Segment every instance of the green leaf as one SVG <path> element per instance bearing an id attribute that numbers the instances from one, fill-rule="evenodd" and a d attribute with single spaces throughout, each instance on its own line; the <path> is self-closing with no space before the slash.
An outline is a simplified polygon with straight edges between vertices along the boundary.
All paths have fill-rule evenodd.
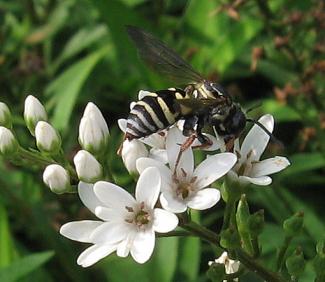
<path id="1" fill-rule="evenodd" d="M 58 58 L 54 63 L 55 64 L 55 68 L 59 67 L 61 63 L 70 58 L 74 56 L 100 39 L 107 34 L 107 29 L 105 25 L 101 24 L 97 25 L 97 26 L 80 29 L 78 32 L 71 36 L 70 40 L 68 41 L 59 57 Z"/>
<path id="2" fill-rule="evenodd" d="M 189 238 L 182 238 L 181 245 L 181 252 L 180 250 L 181 255 L 179 259 L 179 268 L 182 273 L 186 279 L 186 281 L 197 281 L 198 277 L 199 270 L 200 264 L 201 246 L 201 242 L 199 238 L 187 237 Z"/>
<path id="3" fill-rule="evenodd" d="M 95 66 L 99 61 L 109 50 L 109 48 L 103 48 L 89 55 L 85 58 L 79 61 L 70 67 L 51 83 L 46 90 L 47 94 L 51 95 L 55 102 L 54 116 L 53 117 L 52 122 L 55 127 L 60 130 L 64 130 L 68 126 L 70 117 L 74 106 L 77 100 L 78 95 L 83 85 L 88 77 Z"/>
<path id="4" fill-rule="evenodd" d="M 313 170 L 325 167 L 325 158 L 323 154 L 319 153 L 299 153 L 301 154 L 296 154 L 290 157 L 290 159 L 291 165 L 279 175 L 279 177 L 287 179 L 289 175 L 290 176 L 303 173 L 304 172 Z"/>
<path id="5" fill-rule="evenodd" d="M 4 206 L 0 203 L 0 268 L 8 265 L 12 260 L 14 255 L 14 251 L 12 239 L 10 232 L 8 218 L 7 212 Z M 2 281 L 1 278 L 0 281 Z"/>
<path id="6" fill-rule="evenodd" d="M 266 99 L 262 101 L 261 111 L 267 113 L 272 114 L 277 122 L 285 122 L 301 120 L 301 116 L 293 109 L 288 105 L 283 105 L 272 99 Z"/>
<path id="7" fill-rule="evenodd" d="M 16 280 L 21 278 L 38 268 L 49 260 L 54 254 L 54 252 L 50 251 L 46 251 L 48 252 L 37 253 L 30 255 L 27 256 L 14 262 L 8 266 L 4 268 L 0 268 L 0 280 L 1 282 L 5 282 L 16 281 Z"/>

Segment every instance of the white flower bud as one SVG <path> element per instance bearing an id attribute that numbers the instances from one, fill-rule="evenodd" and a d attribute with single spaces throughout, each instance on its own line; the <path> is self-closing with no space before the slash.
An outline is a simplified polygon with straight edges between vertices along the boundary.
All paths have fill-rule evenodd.
<path id="1" fill-rule="evenodd" d="M 133 141 L 125 140 L 123 143 L 122 151 L 121 153 L 124 164 L 130 174 L 138 174 L 138 172 L 136 168 L 136 163 L 137 159 L 143 157 L 147 157 L 148 155 L 148 151 L 146 147 L 143 143 L 136 139 L 132 140 Z"/>
<path id="2" fill-rule="evenodd" d="M 30 95 L 26 98 L 25 102 L 24 113 L 24 118 L 27 126 L 32 135 L 34 135 L 34 133 L 35 127 L 38 121 L 47 121 L 47 114 L 44 107 L 43 106 L 38 99 L 31 95 Z"/>
<path id="3" fill-rule="evenodd" d="M 70 178 L 68 173 L 62 166 L 55 164 L 51 164 L 53 165 L 48 165 L 45 169 L 43 175 L 43 180 L 46 185 L 51 189 L 51 191 L 57 194 L 60 194 L 71 191 L 70 180 Z"/>
<path id="4" fill-rule="evenodd" d="M 0 126 L 0 153 L 4 155 L 11 155 L 17 152 L 19 146 L 17 141 L 12 132 L 8 129 L 6 127 Z"/>
<path id="5" fill-rule="evenodd" d="M 100 111 L 94 103 L 88 103 L 83 116 L 80 123 L 79 128 L 79 142 L 82 148 L 94 154 L 98 154 L 106 150 L 108 140 L 109 132 L 107 124 Z"/>
<path id="6" fill-rule="evenodd" d="M 35 129 L 36 144 L 39 150 L 42 151 L 49 153 L 56 154 L 60 150 L 61 144 L 61 140 L 60 136 L 56 130 L 48 123 L 44 121 L 39 121 L 36 126 Z"/>
<path id="7" fill-rule="evenodd" d="M 75 156 L 73 160 L 75 165 L 77 174 L 79 179 L 80 180 L 87 183 L 94 183 L 99 180 L 102 176 L 102 167 L 101 165 L 92 154 L 84 150 L 80 150 Z"/>
<path id="8" fill-rule="evenodd" d="M 0 103 L 0 126 L 3 126 L 7 128 L 11 128 L 12 124 L 12 119 L 10 111 L 8 107 L 5 103 L 1 102 Z"/>

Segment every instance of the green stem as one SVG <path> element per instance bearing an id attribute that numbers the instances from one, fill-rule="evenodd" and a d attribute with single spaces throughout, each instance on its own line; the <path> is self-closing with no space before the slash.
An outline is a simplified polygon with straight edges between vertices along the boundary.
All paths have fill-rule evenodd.
<path id="1" fill-rule="evenodd" d="M 234 207 L 235 209 L 235 201 L 230 199 L 226 202 L 226 205 L 224 215 L 223 221 L 222 230 L 224 230 L 230 227 L 231 225 L 232 219 L 235 213 L 233 212 L 235 212 Z"/>
<path id="2" fill-rule="evenodd" d="M 41 166 L 46 166 L 51 164 L 56 163 L 53 159 L 48 158 L 41 155 L 27 150 L 21 147 L 20 147 L 18 152 L 20 157 L 27 160 L 31 161 Z"/>
<path id="3" fill-rule="evenodd" d="M 195 235 L 187 231 L 175 230 L 177 231 L 173 231 L 166 233 L 160 233 L 156 236 L 160 238 L 161 237 L 186 237 L 195 236 Z"/>
<path id="4" fill-rule="evenodd" d="M 253 258 L 258 258 L 260 255 L 260 249 L 259 247 L 258 236 L 252 236 L 252 240 L 251 241 L 253 249 Z"/>
<path id="5" fill-rule="evenodd" d="M 191 222 L 184 223 L 181 227 L 186 230 L 199 237 L 202 239 L 207 241 L 218 246 L 219 246 L 219 236 L 215 233 L 208 229 L 196 223 L 191 221 Z"/>
<path id="6" fill-rule="evenodd" d="M 286 252 L 293 238 L 292 236 L 286 236 L 283 244 L 279 252 L 277 260 L 277 264 L 276 268 L 279 273 L 281 270 L 283 265 Z"/>

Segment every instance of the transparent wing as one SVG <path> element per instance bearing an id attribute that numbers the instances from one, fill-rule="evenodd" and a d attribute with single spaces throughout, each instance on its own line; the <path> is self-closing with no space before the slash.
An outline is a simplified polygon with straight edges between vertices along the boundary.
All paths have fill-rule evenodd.
<path id="1" fill-rule="evenodd" d="M 177 103 L 186 107 L 190 108 L 195 111 L 196 110 L 201 110 L 206 108 L 210 106 L 214 106 L 226 104 L 227 102 L 225 101 L 227 100 L 222 97 L 218 98 L 212 99 L 201 98 L 203 99 L 192 98 L 178 99 L 176 101 Z"/>
<path id="2" fill-rule="evenodd" d="M 199 82 L 203 80 L 203 77 L 197 72 L 193 69 L 191 65 L 184 61 L 178 54 L 168 47 L 161 41 L 150 34 L 136 27 L 132 26 L 127 26 L 127 31 L 129 36 L 134 43 L 138 50 L 140 56 L 142 60 L 146 62 L 149 66 L 157 72 L 162 74 L 179 83 L 185 84 Z"/>

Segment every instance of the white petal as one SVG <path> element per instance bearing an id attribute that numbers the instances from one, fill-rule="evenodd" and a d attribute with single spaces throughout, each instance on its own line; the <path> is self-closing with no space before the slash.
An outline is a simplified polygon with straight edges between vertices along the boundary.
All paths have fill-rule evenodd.
<path id="1" fill-rule="evenodd" d="M 91 234 L 90 239 L 92 243 L 101 244 L 109 243 L 109 244 L 118 242 L 125 239 L 130 229 L 130 227 L 128 223 L 124 222 L 105 222 L 100 226 Z"/>
<path id="2" fill-rule="evenodd" d="M 186 211 L 187 210 L 187 206 L 184 201 L 181 201 L 173 196 L 172 194 L 167 192 L 163 192 L 160 197 L 160 202 L 163 208 L 174 213 L 181 213 Z"/>
<path id="3" fill-rule="evenodd" d="M 119 119 L 118 121 L 118 125 L 122 132 L 123 131 L 125 133 L 127 126 L 127 119 Z"/>
<path id="4" fill-rule="evenodd" d="M 255 161 L 259 160 L 260 157 L 264 151 L 269 141 L 270 137 L 266 134 L 264 130 L 257 125 L 254 125 L 250 131 L 249 131 L 242 144 L 241 150 L 241 154 L 242 158 L 246 159 L 247 155 L 251 152 L 251 161 Z M 272 133 L 274 125 L 274 120 L 272 116 L 268 114 L 263 116 L 259 119 L 260 123 L 265 126 L 267 130 L 271 133 Z"/>
<path id="5" fill-rule="evenodd" d="M 133 197 L 126 191 L 122 188 L 114 184 L 107 182 L 103 181 L 99 181 L 94 184 L 94 190 L 95 194 L 107 207 L 114 208 L 121 210 L 124 210 L 126 206 L 131 207 L 133 207 L 136 202 L 135 201 Z"/>
<path id="6" fill-rule="evenodd" d="M 209 139 L 212 143 L 212 145 L 206 148 L 202 148 L 202 150 L 207 151 L 214 151 L 220 149 L 220 148 L 223 143 L 223 141 L 219 140 L 214 136 L 210 134 L 203 133 L 203 135 L 204 135 L 209 138 Z M 196 138 L 192 145 L 192 147 L 196 146 L 200 146 L 201 144 L 201 142 Z"/>
<path id="7" fill-rule="evenodd" d="M 171 170 L 173 171 L 175 166 L 176 161 L 180 151 L 180 147 L 187 139 L 177 127 L 172 127 L 168 132 L 166 142 L 166 146 L 169 164 Z M 181 167 L 186 173 L 191 174 L 192 174 L 194 167 L 194 160 L 193 153 L 191 147 L 190 147 L 182 153 L 181 158 L 179 162 L 178 168 L 180 171 Z"/>
<path id="8" fill-rule="evenodd" d="M 213 207 L 220 199 L 220 191 L 214 188 L 208 188 L 197 191 L 197 192 L 188 202 L 187 204 L 190 208 L 198 210 L 204 210 Z"/>
<path id="9" fill-rule="evenodd" d="M 118 244 L 117 251 L 117 255 L 120 257 L 127 257 L 129 253 L 133 243 L 133 241 L 137 233 L 138 232 L 132 231 L 128 233 L 127 238 L 120 243 Z"/>
<path id="10" fill-rule="evenodd" d="M 140 203 L 143 202 L 145 203 L 147 207 L 153 208 L 156 203 L 157 202 L 160 191 L 161 183 L 161 179 L 160 174 L 158 169 L 154 167 L 149 167 L 142 172 L 138 180 L 135 193 L 136 200 Z"/>
<path id="11" fill-rule="evenodd" d="M 125 209 L 124 213 L 122 208 L 122 210 L 118 209 L 102 207 L 98 207 L 95 209 L 95 213 L 97 217 L 105 221 L 113 221 L 124 220 L 128 214 L 128 211 Z"/>
<path id="12" fill-rule="evenodd" d="M 237 160 L 236 156 L 232 153 L 221 153 L 212 156 L 204 160 L 195 170 L 193 174 L 194 177 L 197 177 L 195 184 L 198 189 L 204 188 L 224 175 L 233 167 Z"/>
<path id="13" fill-rule="evenodd" d="M 244 184 L 252 183 L 253 184 L 257 185 L 264 186 L 268 185 L 272 183 L 272 179 L 268 176 L 263 176 L 255 178 L 246 176 L 239 176 L 239 181 Z"/>
<path id="14" fill-rule="evenodd" d="M 154 210 L 154 217 L 153 228 L 156 232 L 165 233 L 173 230 L 177 227 L 178 223 L 178 217 L 174 214 L 168 211 L 161 209 L 157 208 L 155 209 Z"/>
<path id="15" fill-rule="evenodd" d="M 94 185 L 92 184 L 85 183 L 80 181 L 78 185 L 78 193 L 80 198 L 83 203 L 89 210 L 95 214 L 95 211 L 96 207 L 100 206 L 104 206 L 103 202 L 100 201 L 96 196 L 94 192 Z"/>
<path id="16" fill-rule="evenodd" d="M 88 248 L 83 252 L 80 255 L 77 260 L 78 265 L 80 265 L 83 267 L 88 267 L 99 261 L 101 259 L 107 256 L 116 250 L 116 245 L 104 244 L 106 245 L 94 245 Z"/>
<path id="17" fill-rule="evenodd" d="M 158 161 L 160 161 L 165 164 L 168 163 L 168 157 L 166 149 L 162 149 L 152 148 L 151 147 L 149 157 L 154 159 Z"/>
<path id="18" fill-rule="evenodd" d="M 139 263 L 145 263 L 151 256 L 153 252 L 155 243 L 155 236 L 154 231 L 151 229 L 144 232 L 138 232 L 135 238 L 134 239 L 133 244 L 131 248 L 131 254 L 135 261 Z"/>
<path id="19" fill-rule="evenodd" d="M 141 139 L 143 143 L 148 145 L 153 148 L 160 149 L 165 149 L 166 143 L 166 137 L 167 131 L 165 130 L 160 131 L 160 132 L 149 135 L 149 136 L 142 139 Z"/>
<path id="20" fill-rule="evenodd" d="M 161 191 L 166 190 L 166 188 L 171 186 L 172 184 L 172 174 L 170 170 L 161 162 L 150 158 L 141 158 L 136 161 L 137 170 L 139 171 L 140 175 L 146 168 L 151 167 L 155 167 L 159 170 L 161 178 Z"/>
<path id="21" fill-rule="evenodd" d="M 90 236 L 95 229 L 104 223 L 104 222 L 100 221 L 84 220 L 83 221 L 79 221 L 71 222 L 64 224 L 60 229 L 60 234 L 72 240 L 78 241 L 80 242 L 91 243 Z"/>
<path id="22" fill-rule="evenodd" d="M 276 156 L 276 157 L 253 163 L 252 170 L 250 174 L 251 177 L 257 177 L 267 175 L 269 175 L 280 171 L 287 167 L 290 163 L 287 158 L 283 157 Z"/>

